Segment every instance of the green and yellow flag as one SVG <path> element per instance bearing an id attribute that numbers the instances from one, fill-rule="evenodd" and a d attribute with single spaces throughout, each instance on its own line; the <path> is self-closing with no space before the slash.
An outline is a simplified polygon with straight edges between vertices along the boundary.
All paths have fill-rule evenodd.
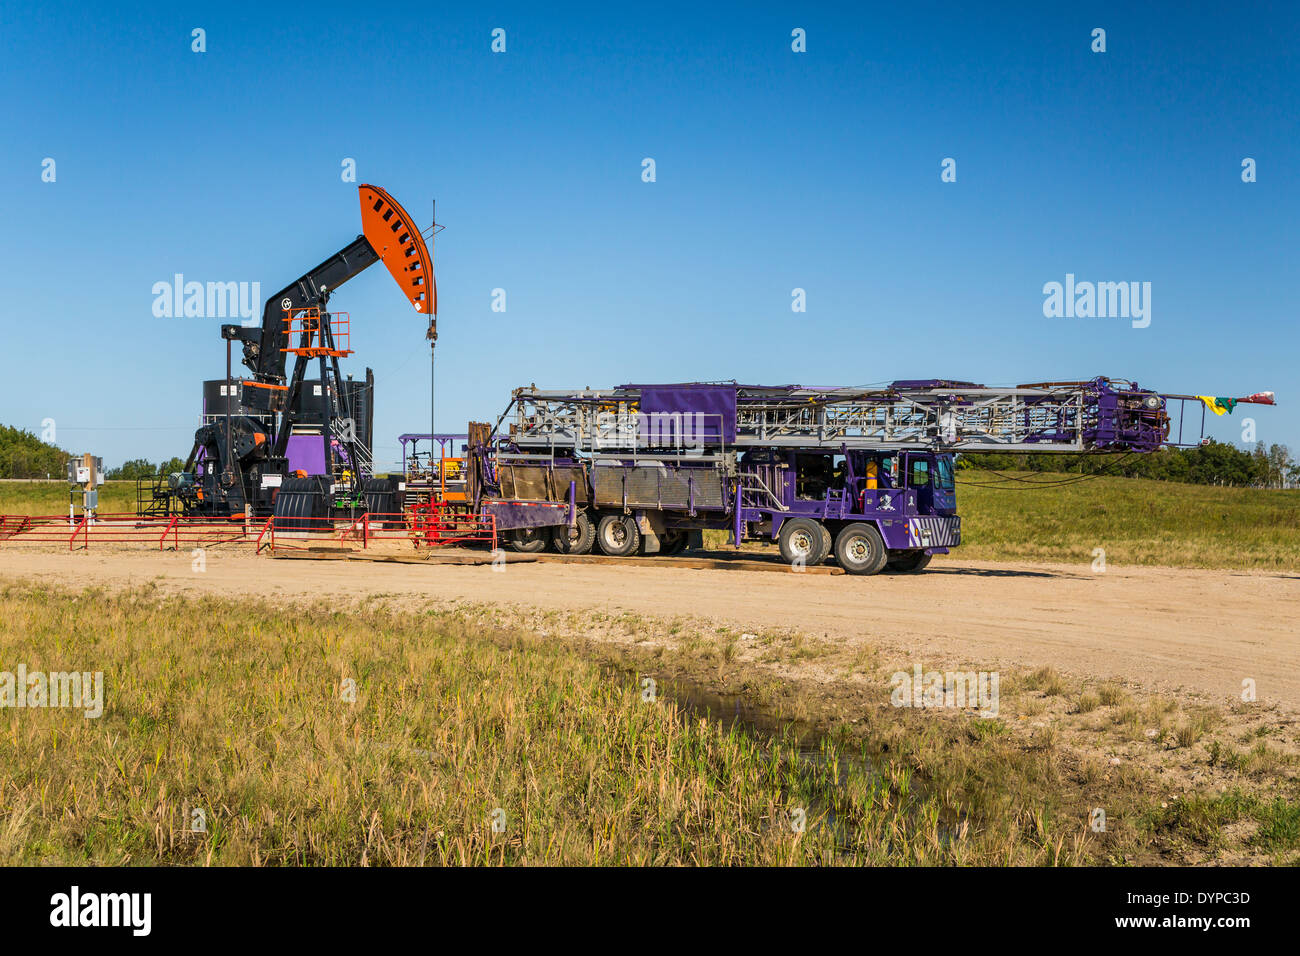
<path id="1" fill-rule="evenodd" d="M 1204 403 L 1206 407 L 1216 415 L 1221 416 L 1226 413 L 1231 413 L 1237 403 L 1237 399 L 1229 398 L 1198 395 L 1196 397 Z"/>

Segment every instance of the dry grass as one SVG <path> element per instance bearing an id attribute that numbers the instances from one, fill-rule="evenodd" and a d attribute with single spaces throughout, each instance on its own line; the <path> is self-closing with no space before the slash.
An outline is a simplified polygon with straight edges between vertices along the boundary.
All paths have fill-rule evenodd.
<path id="1" fill-rule="evenodd" d="M 954 836 L 944 828 L 957 809 L 911 785 L 911 770 L 897 762 L 874 771 L 862 755 L 825 739 L 810 756 L 782 735 L 752 734 L 684 714 L 666 700 L 644 701 L 639 682 L 523 632 L 475 627 L 454 614 L 278 609 L 232 601 L 163 599 L 148 591 L 71 595 L 22 586 L 0 591 L 4 667 L 103 671 L 105 712 L 88 720 L 79 711 L 10 709 L 0 715 L 0 863 L 315 865 L 407 864 L 729 864 L 1051 862 L 1080 859 L 1071 839 L 1048 826 L 1037 840 L 1024 840 L 1002 823 L 993 831 Z M 206 832 L 190 832 L 195 809 L 206 815 Z"/>

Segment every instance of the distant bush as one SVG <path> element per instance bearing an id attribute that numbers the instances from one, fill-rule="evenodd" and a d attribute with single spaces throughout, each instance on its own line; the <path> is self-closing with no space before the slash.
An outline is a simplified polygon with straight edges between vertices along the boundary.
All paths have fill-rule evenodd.
<path id="1" fill-rule="evenodd" d="M 1261 441 L 1251 453 L 1231 445 L 1212 440 L 1205 445 L 1187 449 L 1165 448 L 1153 453 L 1125 455 L 1120 454 L 1086 455 L 977 453 L 960 456 L 957 467 L 1004 471 L 1024 471 L 1110 475 L 1210 485 L 1269 488 L 1295 487 L 1300 480 L 1300 466 L 1291 458 L 1288 446 L 1275 444 L 1266 449 Z"/>
<path id="2" fill-rule="evenodd" d="M 106 475 L 107 480 L 130 480 L 181 471 L 184 465 L 184 461 L 177 457 L 154 465 L 144 458 L 128 460 L 120 466 L 107 470 Z"/>
<path id="3" fill-rule="evenodd" d="M 65 474 L 66 463 L 70 456 L 68 452 L 42 441 L 34 434 L 23 429 L 0 425 L 0 478 L 30 479 L 34 478 L 61 477 Z"/>

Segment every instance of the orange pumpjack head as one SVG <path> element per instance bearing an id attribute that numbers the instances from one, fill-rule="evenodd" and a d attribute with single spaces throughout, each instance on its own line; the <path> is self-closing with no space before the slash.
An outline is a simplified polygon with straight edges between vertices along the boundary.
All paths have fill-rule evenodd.
<path id="1" fill-rule="evenodd" d="M 359 189 L 363 234 L 416 310 L 427 315 L 437 315 L 437 297 L 432 254 L 411 218 L 399 203 L 380 187 L 364 184 Z"/>

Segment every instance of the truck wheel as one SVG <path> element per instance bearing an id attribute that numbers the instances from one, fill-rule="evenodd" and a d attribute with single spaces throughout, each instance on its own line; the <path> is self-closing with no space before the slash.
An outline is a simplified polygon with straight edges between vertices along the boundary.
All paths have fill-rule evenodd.
<path id="1" fill-rule="evenodd" d="M 540 528 L 524 528 L 508 531 L 506 537 L 506 544 L 513 551 L 524 553 L 536 553 L 541 551 L 546 547 L 547 537 Z"/>
<path id="2" fill-rule="evenodd" d="M 601 551 L 606 555 L 618 557 L 627 556 L 637 552 L 641 542 L 641 535 L 633 516 L 611 514 L 602 517 L 597 527 L 596 540 Z"/>
<path id="3" fill-rule="evenodd" d="M 793 564 L 800 559 L 806 567 L 820 564 L 825 558 L 827 553 L 824 527 L 818 522 L 809 518 L 795 518 L 787 520 L 781 524 L 778 540 L 781 557 L 787 563 Z"/>
<path id="4" fill-rule="evenodd" d="M 887 564 L 887 570 L 899 573 L 914 573 L 924 570 L 930 562 L 932 556 L 922 551 L 914 551 L 890 559 Z"/>
<path id="5" fill-rule="evenodd" d="M 555 551 L 562 554 L 572 554 L 579 555 L 588 554 L 592 549 L 595 537 L 595 530 L 586 512 L 580 511 L 576 514 L 574 528 L 563 524 L 552 531 L 552 545 Z"/>
<path id="6" fill-rule="evenodd" d="M 885 566 L 888 555 L 881 537 L 876 528 L 869 524 L 859 522 L 848 525 L 841 530 L 835 539 L 835 553 L 837 560 L 847 574 L 872 575 L 877 573 Z"/>

